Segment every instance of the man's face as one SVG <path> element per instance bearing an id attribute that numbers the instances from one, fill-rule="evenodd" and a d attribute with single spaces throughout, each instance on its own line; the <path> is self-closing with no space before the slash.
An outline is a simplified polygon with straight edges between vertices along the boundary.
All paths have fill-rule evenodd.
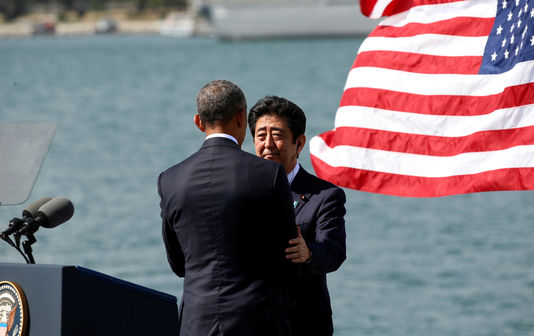
<path id="1" fill-rule="evenodd" d="M 280 163 L 284 168 L 287 174 L 293 170 L 297 162 L 297 158 L 305 143 L 305 135 L 298 136 L 295 143 L 293 140 L 293 135 L 291 131 L 288 127 L 285 119 L 274 115 L 263 115 L 258 119 L 256 123 L 254 139 L 255 149 L 257 156 Z"/>

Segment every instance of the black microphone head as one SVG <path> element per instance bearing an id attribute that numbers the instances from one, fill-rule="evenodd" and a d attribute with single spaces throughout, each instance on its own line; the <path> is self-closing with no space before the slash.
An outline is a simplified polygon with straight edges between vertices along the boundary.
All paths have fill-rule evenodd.
<path id="1" fill-rule="evenodd" d="M 37 215 L 37 217 L 44 217 L 47 219 L 40 223 L 40 226 L 47 228 L 52 228 L 57 226 L 69 220 L 72 216 L 74 212 L 74 208 L 72 202 L 66 198 L 60 197 L 56 197 L 46 203 L 39 208 Z"/>
<path id="2" fill-rule="evenodd" d="M 45 197 L 35 201 L 29 205 L 23 210 L 22 215 L 25 218 L 31 217 L 35 217 L 40 207 L 42 206 L 52 199 L 51 197 Z"/>

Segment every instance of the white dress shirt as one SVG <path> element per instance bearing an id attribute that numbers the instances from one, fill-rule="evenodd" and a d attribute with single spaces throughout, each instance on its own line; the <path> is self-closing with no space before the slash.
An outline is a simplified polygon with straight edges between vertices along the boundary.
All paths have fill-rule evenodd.
<path id="1" fill-rule="evenodd" d="M 233 141 L 237 144 L 239 145 L 238 142 L 235 137 L 232 136 L 228 134 L 222 133 L 213 133 L 206 137 L 205 140 L 210 139 L 210 138 L 221 137 L 229 139 Z"/>

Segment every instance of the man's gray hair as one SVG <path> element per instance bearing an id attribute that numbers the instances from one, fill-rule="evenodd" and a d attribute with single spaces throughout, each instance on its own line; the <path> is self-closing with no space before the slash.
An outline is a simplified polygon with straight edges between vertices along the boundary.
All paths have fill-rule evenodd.
<path id="1" fill-rule="evenodd" d="M 236 114 L 247 109 L 246 99 L 241 89 L 235 84 L 226 80 L 214 80 L 205 85 L 199 92 L 197 96 L 197 111 L 203 123 L 210 124 L 225 123 L 232 119 Z"/>

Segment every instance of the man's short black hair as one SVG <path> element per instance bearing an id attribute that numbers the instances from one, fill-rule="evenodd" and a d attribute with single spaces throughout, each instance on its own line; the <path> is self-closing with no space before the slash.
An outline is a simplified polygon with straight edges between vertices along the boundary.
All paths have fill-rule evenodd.
<path id="1" fill-rule="evenodd" d="M 225 123 L 232 119 L 236 114 L 247 108 L 246 103 L 246 99 L 241 89 L 235 84 L 226 80 L 214 80 L 205 85 L 199 92 L 197 96 L 197 111 L 202 122 L 212 125 L 220 122 Z"/>
<path id="2" fill-rule="evenodd" d="M 264 115 L 273 115 L 286 120 L 287 124 L 293 135 L 293 142 L 296 142 L 297 137 L 305 133 L 306 123 L 306 118 L 302 109 L 294 103 L 284 98 L 273 96 L 266 96 L 258 101 L 250 110 L 248 121 L 250 130 L 253 138 L 255 135 L 255 129 L 257 120 Z"/>

